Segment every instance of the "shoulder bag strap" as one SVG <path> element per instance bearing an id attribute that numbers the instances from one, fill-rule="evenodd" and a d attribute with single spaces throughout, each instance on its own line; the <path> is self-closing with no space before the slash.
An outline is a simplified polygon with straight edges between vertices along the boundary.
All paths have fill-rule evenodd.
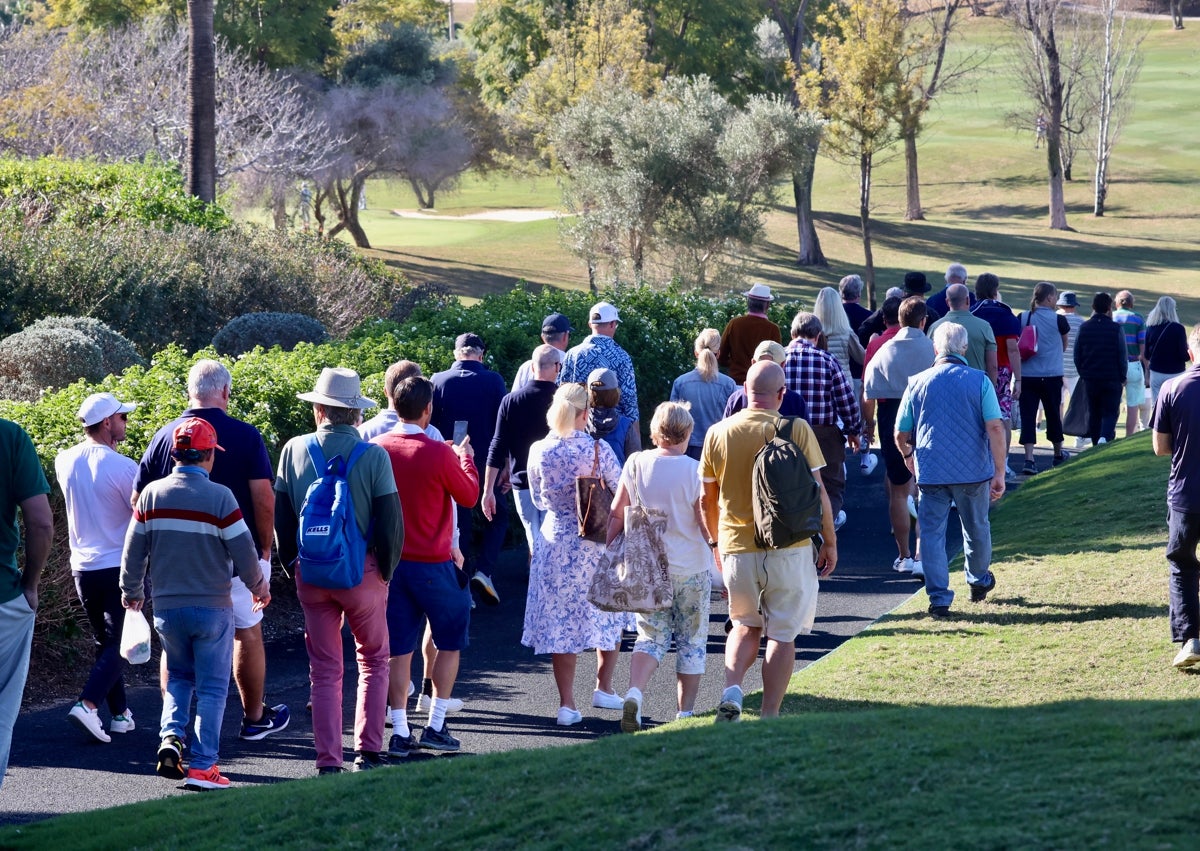
<path id="1" fill-rule="evenodd" d="M 591 474 L 594 478 L 599 475 L 599 464 L 598 455 L 599 439 L 594 439 L 594 461 Z"/>

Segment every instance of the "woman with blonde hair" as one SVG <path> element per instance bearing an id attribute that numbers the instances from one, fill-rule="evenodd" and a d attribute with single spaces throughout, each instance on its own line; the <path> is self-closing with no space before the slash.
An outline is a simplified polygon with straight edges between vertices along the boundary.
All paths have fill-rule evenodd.
<path id="1" fill-rule="evenodd" d="M 634 500 L 647 507 L 662 510 L 668 518 L 663 535 L 673 590 L 672 608 L 648 615 L 638 614 L 636 620 L 638 637 L 631 658 L 629 687 L 624 701 L 621 731 L 630 733 L 640 729 L 645 687 L 675 640 L 676 651 L 676 718 L 692 715 L 705 663 L 712 585 L 708 566 L 715 564 L 712 553 L 717 530 L 707 530 L 700 509 L 699 462 L 685 454 L 693 428 L 693 419 L 686 407 L 673 401 L 660 404 L 651 421 L 651 438 L 657 448 L 632 455 L 625 464 L 610 519 L 607 540 L 610 545 L 624 529 L 624 508 Z"/>
<path id="2" fill-rule="evenodd" d="M 594 648 L 598 651 L 597 676 L 591 706 L 606 709 L 622 709 L 623 701 L 612 689 L 624 614 L 602 612 L 587 601 L 587 593 L 604 548 L 601 544 L 581 538 L 578 533 L 575 478 L 590 474 L 598 458 L 598 474 L 612 491 L 617 488 L 621 470 L 607 442 L 593 439 L 584 432 L 588 416 L 588 389 L 574 382 L 558 387 L 547 415 L 550 434 L 532 445 L 526 466 L 530 493 L 535 508 L 545 512 L 531 562 L 522 643 L 538 654 L 550 654 L 560 702 L 556 720 L 561 727 L 579 723 L 583 718 L 575 703 L 574 684 L 578 653 Z"/>
<path id="3" fill-rule="evenodd" d="M 1175 299 L 1169 296 L 1162 296 L 1146 318 L 1145 355 L 1149 365 L 1150 383 L 1150 404 L 1153 411 L 1161 386 L 1171 378 L 1184 372 L 1190 360 L 1186 329 L 1178 318 Z"/>
<path id="4" fill-rule="evenodd" d="M 688 445 L 684 448 L 689 457 L 699 461 L 705 435 L 711 425 L 721 420 L 726 403 L 736 389 L 733 379 L 719 372 L 717 357 L 720 346 L 720 332 L 712 328 L 706 328 L 699 333 L 694 342 L 695 368 L 675 379 L 669 397 L 671 402 L 689 402 L 694 425 Z"/>
<path id="5" fill-rule="evenodd" d="M 819 291 L 814 304 L 813 313 L 820 320 L 821 328 L 826 340 L 828 350 L 838 361 L 848 381 L 852 381 L 851 374 L 851 360 L 861 365 L 865 354 L 862 344 L 851 328 L 838 291 L 830 287 L 824 287 Z"/>

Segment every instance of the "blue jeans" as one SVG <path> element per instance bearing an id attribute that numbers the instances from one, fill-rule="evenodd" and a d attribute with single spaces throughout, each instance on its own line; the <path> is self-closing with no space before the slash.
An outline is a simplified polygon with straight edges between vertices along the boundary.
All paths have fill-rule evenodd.
<path id="1" fill-rule="evenodd" d="M 1172 640 L 1177 643 L 1194 638 L 1200 638 L 1200 562 L 1197 558 L 1197 546 L 1200 541 L 1200 514 L 1181 512 L 1169 507 L 1166 556 L 1170 569 L 1169 581 L 1170 621 Z"/>
<path id="2" fill-rule="evenodd" d="M 921 497 L 918 508 L 921 550 L 926 589 L 931 606 L 950 606 L 955 595 L 949 588 L 949 573 L 946 546 L 946 534 L 951 502 L 955 502 L 962 528 L 966 578 L 969 585 L 989 586 L 993 581 L 989 570 L 992 548 L 988 513 L 990 505 L 990 481 L 969 484 L 925 485 L 918 481 Z"/>
<path id="3" fill-rule="evenodd" d="M 235 630 L 232 607 L 182 607 L 155 611 L 154 624 L 167 657 L 167 683 L 160 725 L 160 739 L 172 734 L 185 740 L 193 691 L 197 702 L 194 737 L 191 742 L 191 768 L 205 770 L 217 763 L 220 733 L 228 692 Z"/>
<path id="4" fill-rule="evenodd" d="M 545 513 L 534 506 L 530 489 L 513 488 L 516 511 L 524 529 L 530 553 L 532 555 L 535 539 L 540 533 L 541 524 Z"/>

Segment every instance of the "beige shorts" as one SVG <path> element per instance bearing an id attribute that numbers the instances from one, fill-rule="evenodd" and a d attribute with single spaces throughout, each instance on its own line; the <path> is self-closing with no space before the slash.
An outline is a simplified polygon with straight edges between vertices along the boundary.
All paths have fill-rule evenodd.
<path id="1" fill-rule="evenodd" d="M 263 611 L 253 611 L 253 596 L 239 577 L 234 575 L 231 581 L 231 595 L 235 628 L 244 629 L 252 627 L 260 623 L 263 617 Z M 264 577 L 269 583 L 271 575 L 271 565 L 260 558 L 259 565 Z"/>
<path id="2" fill-rule="evenodd" d="M 819 584 L 811 545 L 805 545 L 776 550 L 724 554 L 722 558 L 723 573 L 729 596 L 729 617 L 736 624 L 763 629 L 767 639 L 790 643 L 797 635 L 810 633 L 814 622 Z"/>

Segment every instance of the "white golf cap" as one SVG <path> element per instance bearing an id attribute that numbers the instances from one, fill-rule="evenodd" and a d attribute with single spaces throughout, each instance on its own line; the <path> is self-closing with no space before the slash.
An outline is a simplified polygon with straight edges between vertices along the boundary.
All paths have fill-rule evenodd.
<path id="1" fill-rule="evenodd" d="M 90 395 L 83 402 L 78 412 L 78 416 L 84 426 L 92 426 L 115 414 L 131 412 L 137 407 L 136 403 L 123 403 L 110 393 L 105 392 Z"/>

